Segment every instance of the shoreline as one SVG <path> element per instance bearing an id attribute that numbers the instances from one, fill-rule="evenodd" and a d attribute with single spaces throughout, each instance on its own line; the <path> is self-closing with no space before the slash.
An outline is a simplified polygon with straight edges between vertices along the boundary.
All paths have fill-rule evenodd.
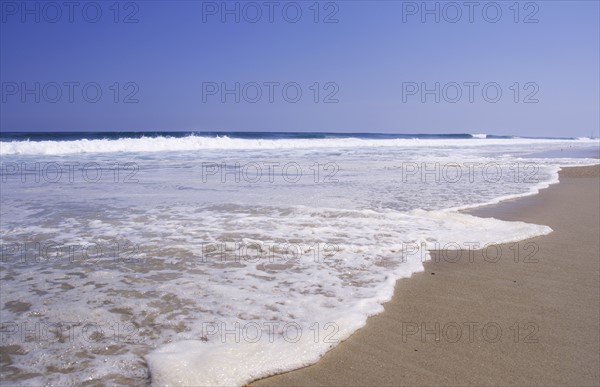
<path id="1" fill-rule="evenodd" d="M 558 184 L 551 185 L 537 194 L 464 211 L 476 216 L 547 225 L 554 230 L 551 234 L 477 251 L 462 251 L 458 256 L 449 251 L 431 251 L 432 260 L 425 263 L 424 271 L 396 282 L 393 299 L 384 305 L 385 311 L 368 319 L 367 325 L 324 355 L 315 365 L 254 381 L 253 386 L 286 385 L 471 385 L 475 384 L 510 385 L 600 385 L 600 265 L 599 258 L 600 210 L 598 206 L 600 191 L 600 166 L 561 168 Z"/>

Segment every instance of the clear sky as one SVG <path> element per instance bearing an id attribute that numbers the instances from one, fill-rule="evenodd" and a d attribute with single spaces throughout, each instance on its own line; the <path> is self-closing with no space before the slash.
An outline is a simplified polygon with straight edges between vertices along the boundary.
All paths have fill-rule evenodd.
<path id="1" fill-rule="evenodd" d="M 2 93 L 0 125 L 2 131 L 92 131 L 193 130 L 376 132 L 419 133 L 485 133 L 541 136 L 597 136 L 600 125 L 599 1 L 471 1 L 443 2 L 361 1 L 302 1 L 212 2 L 192 1 L 76 2 L 20 2 L 1 0 L 0 53 Z"/>

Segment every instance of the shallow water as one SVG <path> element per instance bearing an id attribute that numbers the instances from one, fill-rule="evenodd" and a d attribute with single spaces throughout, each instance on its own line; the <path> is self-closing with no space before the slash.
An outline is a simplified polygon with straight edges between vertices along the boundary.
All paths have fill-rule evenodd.
<path id="1" fill-rule="evenodd" d="M 580 158 L 554 158 L 560 148 L 587 150 L 598 145 L 590 140 L 475 139 L 431 140 L 385 139 L 236 139 L 229 141 L 181 137 L 174 140 L 148 139 L 109 140 L 83 145 L 75 140 L 49 144 L 2 143 L 2 192 L 0 234 L 3 249 L 0 270 L 2 309 L 2 379 L 7 385 L 17 383 L 48 385 L 115 384 L 185 384 L 241 384 L 256 378 L 309 364 L 364 324 L 368 316 L 383 311 L 382 304 L 391 297 L 395 281 L 421 270 L 429 249 L 450 249 L 514 241 L 552 232 L 547 226 L 482 219 L 455 212 L 459 209 L 530 194 L 556 181 L 559 166 L 591 164 L 596 160 Z M 144 147 L 156 140 L 163 143 L 163 151 L 145 152 Z"/>

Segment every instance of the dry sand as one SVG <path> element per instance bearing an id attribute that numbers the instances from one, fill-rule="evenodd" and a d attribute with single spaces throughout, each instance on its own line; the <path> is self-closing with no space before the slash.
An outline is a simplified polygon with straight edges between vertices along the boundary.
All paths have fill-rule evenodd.
<path id="1" fill-rule="evenodd" d="M 345 385 L 577 385 L 600 385 L 600 208 L 600 167 L 565 168 L 560 175 L 560 182 L 537 195 L 471 211 L 474 215 L 549 225 L 555 231 L 549 235 L 532 239 L 512 245 L 501 245 L 502 253 L 494 263 L 495 249 L 489 248 L 486 261 L 482 251 L 474 252 L 471 260 L 466 250 L 456 263 L 450 255 L 434 254 L 434 259 L 425 265 L 425 271 L 398 281 L 393 299 L 385 305 L 385 312 L 369 319 L 367 325 L 328 353 L 315 365 L 255 382 L 254 386 Z M 519 252 L 515 262 L 515 251 Z"/>

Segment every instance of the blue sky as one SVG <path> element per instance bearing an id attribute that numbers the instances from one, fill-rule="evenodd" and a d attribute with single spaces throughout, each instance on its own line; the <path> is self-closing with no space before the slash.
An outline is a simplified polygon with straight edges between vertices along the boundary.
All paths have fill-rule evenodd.
<path id="1" fill-rule="evenodd" d="M 418 133 L 486 133 L 540 136 L 598 136 L 600 112 L 599 1 L 521 1 L 475 2 L 471 9 L 463 2 L 328 1 L 212 2 L 192 1 L 82 2 L 71 10 L 61 2 L 18 2 L 1 0 L 0 74 L 2 89 L 1 131 L 95 131 L 196 130 L 375 132 Z"/>

